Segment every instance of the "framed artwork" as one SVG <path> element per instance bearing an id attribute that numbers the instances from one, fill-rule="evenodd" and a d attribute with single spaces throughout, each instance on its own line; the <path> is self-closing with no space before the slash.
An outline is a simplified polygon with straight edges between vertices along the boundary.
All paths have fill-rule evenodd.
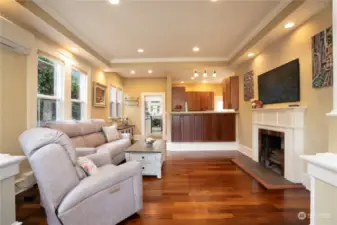
<path id="1" fill-rule="evenodd" d="M 93 99 L 93 105 L 96 107 L 106 107 L 106 86 L 98 83 L 96 82 L 94 82 Z"/>
<path id="2" fill-rule="evenodd" d="M 320 88 L 325 87 L 332 86 L 333 74 L 333 52 L 332 45 L 333 47 L 332 27 L 330 27 L 312 37 L 312 88 Z"/>
<path id="3" fill-rule="evenodd" d="M 244 101 L 249 101 L 254 98 L 254 75 L 253 71 L 250 71 L 244 74 Z"/>

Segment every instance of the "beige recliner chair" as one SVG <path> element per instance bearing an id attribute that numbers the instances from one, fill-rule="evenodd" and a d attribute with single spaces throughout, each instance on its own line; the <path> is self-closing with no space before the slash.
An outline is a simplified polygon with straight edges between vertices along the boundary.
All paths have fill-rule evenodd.
<path id="1" fill-rule="evenodd" d="M 47 128 L 34 128 L 23 133 L 19 139 L 21 145 L 30 163 L 37 181 L 39 188 L 43 205 L 46 211 L 48 223 L 50 225 L 108 225 L 115 224 L 130 216 L 138 211 L 142 208 L 142 180 L 140 164 L 134 161 L 117 166 L 111 164 L 111 158 L 103 154 L 97 154 L 89 156 L 99 168 L 99 172 L 92 176 L 87 177 L 83 170 L 77 164 L 77 156 L 70 139 L 63 132 Z"/>

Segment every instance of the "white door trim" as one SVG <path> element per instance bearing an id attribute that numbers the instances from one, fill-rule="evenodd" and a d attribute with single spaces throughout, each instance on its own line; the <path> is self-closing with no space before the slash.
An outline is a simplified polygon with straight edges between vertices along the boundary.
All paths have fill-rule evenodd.
<path id="1" fill-rule="evenodd" d="M 165 92 L 142 92 L 141 95 L 140 108 L 141 106 L 141 133 L 142 137 L 145 137 L 145 100 L 145 96 L 160 96 L 162 97 L 163 109 L 163 113 L 162 117 L 163 123 L 162 139 L 165 140 L 166 140 L 166 114 L 167 116 L 166 107 L 166 99 Z"/>

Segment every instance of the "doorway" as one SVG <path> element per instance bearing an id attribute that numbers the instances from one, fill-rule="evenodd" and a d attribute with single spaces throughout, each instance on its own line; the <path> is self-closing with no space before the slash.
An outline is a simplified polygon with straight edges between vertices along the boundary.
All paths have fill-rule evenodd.
<path id="1" fill-rule="evenodd" d="M 142 93 L 141 99 L 142 115 L 142 136 L 146 138 L 149 137 L 156 139 L 166 139 L 166 134 L 165 113 L 166 115 L 165 106 L 165 93 Z"/>

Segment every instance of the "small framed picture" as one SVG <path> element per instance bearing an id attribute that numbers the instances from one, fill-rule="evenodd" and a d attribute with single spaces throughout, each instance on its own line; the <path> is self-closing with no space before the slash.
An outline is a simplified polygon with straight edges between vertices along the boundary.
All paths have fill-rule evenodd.
<path id="1" fill-rule="evenodd" d="M 106 107 L 106 86 L 98 83 L 96 82 L 94 82 L 93 87 L 94 85 L 93 96 L 93 105 L 96 107 Z"/>

